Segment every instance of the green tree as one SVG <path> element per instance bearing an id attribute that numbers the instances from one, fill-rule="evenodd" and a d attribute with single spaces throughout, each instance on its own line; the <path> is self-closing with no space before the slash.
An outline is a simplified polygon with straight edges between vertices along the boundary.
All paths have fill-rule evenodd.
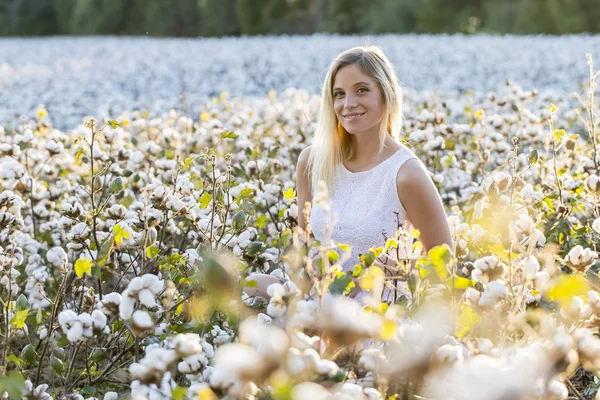
<path id="1" fill-rule="evenodd" d="M 240 34 L 240 28 L 236 11 L 236 0 L 200 0 L 198 4 L 200 8 L 200 14 L 201 34 L 204 36 L 230 36 Z"/>
<path id="2" fill-rule="evenodd" d="M 12 29 L 15 34 L 22 35 L 51 35 L 59 33 L 57 22 L 57 18 L 53 3 L 53 0 L 18 0 L 10 3 L 11 11 L 11 17 L 14 18 L 12 25 Z"/>

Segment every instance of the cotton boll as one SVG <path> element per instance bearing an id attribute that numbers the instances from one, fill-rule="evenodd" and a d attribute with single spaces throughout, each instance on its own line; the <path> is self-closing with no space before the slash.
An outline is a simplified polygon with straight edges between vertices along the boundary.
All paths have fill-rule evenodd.
<path id="1" fill-rule="evenodd" d="M 436 351 L 435 355 L 435 359 L 438 363 L 443 364 L 451 364 L 455 362 L 463 360 L 463 350 L 462 346 L 449 345 L 447 344 L 442 346 Z"/>
<path id="2" fill-rule="evenodd" d="M 99 310 L 94 310 L 92 313 L 92 324 L 94 328 L 94 329 L 101 330 L 106 326 L 107 322 L 107 318 L 105 314 L 101 311 Z"/>
<path id="3" fill-rule="evenodd" d="M 149 314 L 144 311 L 138 310 L 133 313 L 133 325 L 137 328 L 141 330 L 146 330 L 150 329 L 154 327 L 154 323 L 151 318 Z"/>
<path id="4" fill-rule="evenodd" d="M 339 370 L 339 369 L 338 365 L 334 362 L 330 360 L 319 360 L 316 365 L 315 368 L 316 372 L 320 374 L 327 375 L 335 375 Z"/>
<path id="5" fill-rule="evenodd" d="M 562 383 L 558 381 L 552 381 L 549 386 L 548 389 L 548 400 L 564 400 L 568 398 L 568 391 L 565 385 Z"/>
<path id="6" fill-rule="evenodd" d="M 138 292 L 138 297 L 141 303 L 145 306 L 149 308 L 153 308 L 157 306 L 153 292 L 149 289 L 143 289 Z"/>
<path id="7" fill-rule="evenodd" d="M 526 279 L 531 280 L 535 279 L 537 273 L 539 269 L 540 265 L 536 257 L 534 256 L 527 256 L 523 261 L 523 266 L 524 274 Z"/>

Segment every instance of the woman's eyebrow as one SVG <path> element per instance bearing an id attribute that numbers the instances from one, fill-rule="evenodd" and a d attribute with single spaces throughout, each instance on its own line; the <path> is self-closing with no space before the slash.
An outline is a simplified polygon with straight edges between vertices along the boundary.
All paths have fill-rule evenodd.
<path id="1" fill-rule="evenodd" d="M 353 85 L 355 87 L 359 85 L 364 85 L 369 86 L 369 83 L 368 82 L 360 81 L 362 82 L 358 82 Z M 333 88 L 333 90 L 342 90 L 344 89 L 338 88 Z"/>

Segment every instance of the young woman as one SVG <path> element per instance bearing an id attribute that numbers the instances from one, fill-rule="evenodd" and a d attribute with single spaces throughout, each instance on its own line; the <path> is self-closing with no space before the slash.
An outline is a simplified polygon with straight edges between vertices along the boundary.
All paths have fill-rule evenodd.
<path id="1" fill-rule="evenodd" d="M 425 250 L 446 243 L 452 248 L 451 237 L 440 197 L 424 166 L 411 150 L 399 142 L 402 118 L 402 93 L 393 66 L 378 46 L 363 46 L 347 50 L 338 55 L 329 68 L 322 90 L 322 100 L 317 127 L 312 145 L 303 150 L 299 157 L 296 173 L 296 181 L 299 209 L 299 226 L 305 230 L 309 222 L 315 237 L 324 245 L 343 243 L 352 246 L 352 257 L 343 263 L 344 270 L 351 270 L 359 260 L 359 254 L 365 253 L 371 248 L 385 245 L 387 238 L 395 238 L 399 228 L 410 232 L 412 226 L 420 231 L 420 238 Z M 329 203 L 327 211 L 321 203 L 314 201 L 321 181 L 326 184 Z M 305 222 L 304 211 L 306 203 L 312 203 L 310 221 Z M 258 278 L 260 289 L 267 286 L 272 280 L 267 276 Z"/>
<path id="2" fill-rule="evenodd" d="M 398 228 L 407 230 L 409 239 L 411 226 L 419 230 L 424 250 L 446 243 L 452 248 L 451 237 L 441 199 L 425 167 L 409 148 L 399 142 L 402 118 L 402 93 L 394 68 L 378 46 L 363 46 L 347 50 L 338 55 L 329 68 L 322 90 L 322 102 L 313 144 L 304 150 L 299 157 L 296 175 L 299 206 L 312 202 L 310 222 L 314 235 L 322 244 L 343 243 L 352 246 L 352 257 L 343 264 L 344 270 L 351 270 L 359 260 L 358 255 L 366 252 L 371 248 L 385 245 L 387 238 L 395 238 Z M 326 183 L 329 203 L 327 212 L 319 203 L 313 202 L 320 180 Z M 299 226 L 306 230 L 305 212 L 299 212 Z"/>

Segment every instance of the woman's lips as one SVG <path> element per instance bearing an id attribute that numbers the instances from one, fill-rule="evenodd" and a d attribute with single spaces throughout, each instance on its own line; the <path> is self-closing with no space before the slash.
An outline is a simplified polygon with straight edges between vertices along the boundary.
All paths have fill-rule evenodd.
<path id="1" fill-rule="evenodd" d="M 344 116 L 345 119 L 349 121 L 353 121 L 358 119 L 364 115 L 366 113 L 362 113 L 358 114 L 354 114 L 346 116 Z"/>

